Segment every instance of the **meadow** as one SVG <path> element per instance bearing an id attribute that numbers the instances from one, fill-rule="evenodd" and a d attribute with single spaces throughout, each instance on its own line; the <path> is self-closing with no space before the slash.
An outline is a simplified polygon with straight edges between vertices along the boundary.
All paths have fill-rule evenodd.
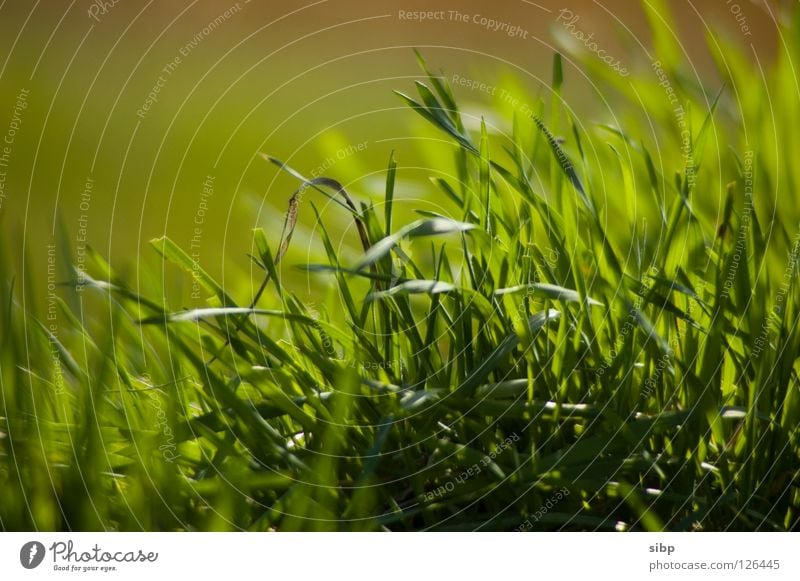
<path id="1" fill-rule="evenodd" d="M 460 107 L 460 97 L 489 92 L 480 79 L 461 84 L 418 52 L 419 80 L 398 85 L 397 98 L 429 166 L 405 167 L 401 147 L 369 174 L 382 191 L 366 194 L 359 180 L 346 180 L 350 158 L 333 151 L 310 171 L 283 162 L 285 150 L 254 152 L 259 162 L 292 186 L 279 229 L 255 228 L 248 248 L 249 276 L 218 281 L 192 254 L 191 246 L 163 236 L 150 241 L 154 266 L 112 263 L 91 245 L 76 247 L 68 224 L 48 251 L 46 272 L 12 267 L 23 247 L 6 232 L 0 262 L 0 530 L 495 531 L 786 531 L 800 528 L 800 350 L 798 272 L 800 253 L 800 168 L 792 159 L 799 147 L 800 93 L 795 64 L 800 57 L 799 10 L 783 26 L 779 55 L 765 70 L 735 41 L 707 35 L 717 74 L 707 79 L 694 75 L 660 10 L 651 16 L 651 57 L 625 75 L 590 54 L 580 64 L 555 52 L 550 82 L 531 92 L 521 82 L 499 88 L 483 112 Z M 562 94 L 582 74 L 619 115 L 582 119 Z"/>

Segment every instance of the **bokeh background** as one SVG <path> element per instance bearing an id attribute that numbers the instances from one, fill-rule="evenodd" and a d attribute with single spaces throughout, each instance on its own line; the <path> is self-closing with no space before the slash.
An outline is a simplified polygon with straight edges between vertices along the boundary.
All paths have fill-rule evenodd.
<path id="1" fill-rule="evenodd" d="M 271 153 L 308 175 L 328 174 L 344 182 L 362 200 L 380 194 L 387 157 L 395 149 L 401 170 L 397 199 L 429 197 L 415 178 L 427 168 L 425 145 L 408 139 L 422 124 L 391 91 L 397 88 L 411 93 L 420 73 L 412 48 L 419 48 L 434 69 L 526 94 L 538 95 L 548 83 L 554 50 L 567 54 L 564 95 L 570 107 L 601 122 L 626 112 L 608 110 L 605 100 L 572 65 L 570 55 L 588 55 L 558 20 L 561 9 L 579 15 L 577 26 L 631 71 L 648 70 L 646 19 L 638 2 L 521 0 L 452 2 L 323 0 L 281 2 L 198 0 L 190 2 L 7 0 L 0 3 L 0 134 L 15 123 L 0 216 L 4 242 L 25 245 L 26 252 L 10 252 L 24 272 L 45 270 L 47 245 L 59 241 L 79 249 L 88 243 L 120 269 L 156 268 L 159 260 L 147 240 L 165 234 L 193 252 L 205 270 L 230 282 L 249 270 L 250 229 L 261 225 L 277 239 L 288 199 L 297 184 L 258 156 L 259 152 Z M 714 85 L 712 58 L 705 47 L 708 31 L 735 39 L 750 49 L 748 57 L 766 64 L 775 56 L 781 3 L 715 0 L 670 2 L 678 20 L 673 24 L 696 74 Z M 481 105 L 492 102 L 501 111 L 496 94 L 455 85 L 456 95 L 468 110 L 481 114 Z M 471 22 L 475 14 L 507 23 L 524 32 L 511 36 Z M 400 15 L 417 10 L 446 11 L 446 20 L 420 22 Z M 26 108 L 13 121 L 19 91 L 27 91 Z M 300 251 L 314 250 L 313 232 L 299 232 L 308 242 Z M 450 18 L 451 10 L 468 15 L 469 23 Z M 186 298 L 186 288 L 168 289 Z"/>
<path id="2" fill-rule="evenodd" d="M 424 530 L 556 530 L 788 530 L 798 528 L 799 360 L 797 273 L 800 171 L 791 158 L 800 147 L 798 0 L 393 1 L 123 0 L 0 0 L 0 529 L 41 530 Z M 285 261 L 278 250 L 288 205 L 301 181 L 263 158 L 262 152 L 283 160 L 305 176 L 338 179 L 358 203 L 385 204 L 386 181 L 396 184 L 391 212 L 363 211 L 370 241 L 361 245 L 351 214 L 308 187 Z M 460 114 L 428 123 L 393 91 L 436 102 L 415 81 L 436 84 L 416 59 L 414 48 L 452 85 Z M 468 242 L 414 236 L 462 226 L 429 221 L 391 250 L 376 240 L 432 213 L 478 224 Z M 478 457 L 492 457 L 505 441 L 504 470 L 486 471 L 452 497 L 435 496 Z M 249 305 L 265 274 L 256 261 L 277 267 L 252 319 L 197 307 Z M 380 285 L 359 276 L 331 276 L 324 266 L 356 267 L 369 246 Z M 571 492 L 557 512 L 538 522 L 557 485 Z M 87 266 L 96 284 L 80 285 L 72 266 Z M 491 181 L 508 163 L 521 177 Z M 398 163 L 396 183 L 387 168 L 392 151 Z"/>

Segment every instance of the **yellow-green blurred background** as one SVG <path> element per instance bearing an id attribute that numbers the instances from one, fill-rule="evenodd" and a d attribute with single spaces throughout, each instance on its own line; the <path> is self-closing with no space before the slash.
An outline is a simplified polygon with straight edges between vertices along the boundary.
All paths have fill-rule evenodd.
<path id="1" fill-rule="evenodd" d="M 27 108 L 17 110 L 0 217 L 6 240 L 27 246 L 29 269 L 45 268 L 46 245 L 55 241 L 59 219 L 76 249 L 86 241 L 119 268 L 144 263 L 154 255 L 147 240 L 166 234 L 187 249 L 192 248 L 205 268 L 219 277 L 249 270 L 250 229 L 262 225 L 276 242 L 288 198 L 297 183 L 257 156 L 262 150 L 283 159 L 307 175 L 326 174 L 345 182 L 359 199 L 379 198 L 388 153 L 395 149 L 401 166 L 397 200 L 432 196 L 413 179 L 428 174 L 425 145 L 406 139 L 420 123 L 391 90 L 411 91 L 420 71 L 411 48 L 419 48 L 434 69 L 535 95 L 547 89 L 553 50 L 583 51 L 556 20 L 564 8 L 579 16 L 578 27 L 633 71 L 648 71 L 646 21 L 637 1 L 565 2 L 516 0 L 455 2 L 322 0 L 281 2 L 197 0 L 193 2 L 154 1 L 14 0 L 0 2 L 0 134 L 7 134 L 21 91 L 27 90 Z M 765 66 L 776 52 L 778 2 L 670 1 L 687 57 L 698 76 L 713 75 L 704 41 L 709 29 L 738 40 Z M 601 121 L 610 115 L 601 90 L 586 84 L 568 57 L 565 68 L 568 105 Z M 504 108 L 488 92 L 456 86 L 456 94 L 468 109 L 480 113 L 481 102 Z M 476 14 L 519 27 L 525 34 L 510 36 L 472 22 Z M 447 20 L 420 22 L 400 15 L 419 10 L 446 11 Z M 158 87 L 157 100 L 144 112 L 148 95 Z M 468 16 L 469 23 L 450 18 L 451 9 Z M 302 229 L 295 236 L 314 237 Z"/>

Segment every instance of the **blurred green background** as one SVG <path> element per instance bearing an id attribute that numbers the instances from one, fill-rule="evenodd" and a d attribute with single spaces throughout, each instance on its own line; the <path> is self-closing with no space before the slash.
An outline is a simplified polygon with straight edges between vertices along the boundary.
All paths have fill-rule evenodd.
<path id="1" fill-rule="evenodd" d="M 786 160 L 795 149 L 800 118 L 795 62 L 800 50 L 797 2 L 645 0 L 647 16 L 638 2 L 258 2 L 0 1 L 0 528 L 293 530 L 304 526 L 298 519 L 321 518 L 312 528 L 323 528 L 332 514 L 370 518 L 379 511 L 410 530 L 435 524 L 458 504 L 399 505 L 446 483 L 465 458 L 439 463 L 405 483 L 410 469 L 449 453 L 451 445 L 481 440 L 476 450 L 494 450 L 497 437 L 525 430 L 513 470 L 531 460 L 519 513 L 501 524 L 513 528 L 544 499 L 526 494 L 546 475 L 560 486 L 570 475 L 559 464 L 567 449 L 579 450 L 575 473 L 595 463 L 594 447 L 614 442 L 616 454 L 576 486 L 567 521 L 588 507 L 593 514 L 578 527 L 796 529 L 798 337 L 795 296 L 781 286 L 795 272 L 800 171 Z M 262 274 L 248 256 L 260 226 L 258 255 L 265 266 L 274 263 L 289 198 L 300 183 L 259 156 L 261 151 L 286 161 L 307 177 L 326 175 L 343 183 L 356 201 L 382 204 L 391 151 L 399 161 L 391 224 L 379 208 L 365 212 L 373 242 L 426 212 L 475 221 L 428 178 L 486 197 L 485 227 L 500 235 L 447 251 L 472 273 L 460 280 L 458 269 L 449 275 L 458 290 L 442 310 L 401 298 L 404 311 L 384 310 L 363 279 L 305 273 L 294 266 L 319 262 L 355 265 L 363 249 L 348 213 L 309 188 L 286 260 L 259 304 L 294 314 L 290 322 L 268 319 L 232 332 L 225 320 L 161 326 L 166 313 L 209 304 L 248 305 Z M 428 443 L 439 429 L 394 390 L 423 384 L 435 393 L 514 377 L 520 424 L 508 421 L 505 395 L 460 424 L 460 432 Z M 509 285 L 548 270 L 565 303 L 590 295 L 609 309 L 590 309 L 587 302 L 573 334 L 567 316 L 547 331 L 553 288 L 536 299 L 536 336 L 521 354 L 519 316 L 535 308 L 528 292 L 518 305 Z M 430 108 L 416 47 L 435 71 L 444 70 L 461 112 L 452 119 L 477 143 L 482 116 L 491 135 L 480 135 L 481 151 L 439 119 L 439 130 L 395 96 L 395 88 L 420 97 Z M 627 341 L 629 298 L 644 296 L 645 267 L 652 260 L 678 307 L 652 293 L 641 330 Z M 643 499 L 622 510 L 620 467 L 645 491 L 669 488 L 663 520 L 650 519 Z M 416 281 L 439 277 L 434 245 L 408 244 L 412 262 L 399 263 Z M 568 158 L 577 162 L 592 203 L 575 204 L 565 193 Z M 59 285 L 95 250 L 90 269 L 100 293 Z M 525 179 L 491 185 L 489 159 L 515 163 Z M 620 426 L 659 434 L 635 457 Z M 348 483 L 375 475 L 397 486 L 350 495 Z M 443 407 L 446 421 L 461 422 L 463 409 L 476 409 L 470 395 Z M 393 388 L 365 406 L 322 394 L 371 395 L 375 385 Z M 196 294 L 183 249 L 210 274 Z M 562 422 L 560 403 L 591 407 L 580 423 Z M 286 396 L 308 398 L 310 415 L 283 414 Z M 528 423 L 529 403 L 557 410 L 547 422 Z M 487 505 L 454 526 L 471 529 L 500 504 Z M 381 448 L 403 450 L 379 467 L 363 460 Z M 326 253 L 310 201 L 321 213 L 334 249 Z M 765 349 L 776 307 L 786 316 Z M 343 359 L 324 349 L 329 326 Z M 632 74 L 618 74 L 600 60 L 600 51 Z M 648 476 L 655 457 L 669 471 Z M 339 441 L 355 456 L 338 462 Z M 396 276 L 393 260 L 381 264 L 383 275 Z M 447 16 L 420 22 L 418 10 Z M 517 121 L 514 140 L 497 136 Z M 164 260 L 148 242 L 160 236 Z M 415 326 L 427 318 L 424 346 Z M 473 482 L 498 492 L 494 479 Z M 654 416 L 636 419 L 642 403 Z"/>
<path id="2" fill-rule="evenodd" d="M 24 1 L 0 3 L 0 133 L 12 122 L 19 92 L 29 91 L 9 158 L 0 218 L 7 240 L 24 241 L 28 254 L 27 271 L 44 272 L 48 244 L 57 240 L 59 220 L 76 253 L 86 240 L 116 267 L 133 269 L 159 262 L 146 241 L 165 234 L 192 251 L 210 274 L 230 280 L 249 270 L 250 229 L 260 225 L 277 237 L 288 198 L 297 184 L 258 157 L 261 150 L 277 156 L 308 175 L 324 173 L 343 181 L 361 200 L 383 191 L 379 185 L 389 152 L 396 149 L 401 171 L 397 195 L 400 213 L 403 199 L 430 197 L 412 178 L 427 176 L 426 146 L 409 138 L 423 122 L 404 109 L 392 89 L 411 90 L 420 73 L 411 47 L 418 47 L 436 70 L 536 95 L 546 85 L 554 49 L 587 54 L 556 20 L 563 8 L 581 17 L 578 25 L 633 72 L 649 68 L 641 46 L 648 44 L 644 14 L 635 2 L 472 1 L 431 3 L 400 1 L 241 2 Z M 739 20 L 723 1 L 671 2 L 686 55 L 699 77 L 713 76 L 704 29 L 742 41 L 765 66 L 775 54 L 777 9 L 741 0 Z M 570 106 L 603 122 L 627 112 L 608 110 L 605 96 L 567 61 L 565 96 Z M 505 105 L 496 94 L 455 85 L 456 97 L 479 112 L 481 103 L 493 102 L 501 111 Z M 418 22 L 400 14 L 417 10 L 458 11 L 471 17 L 468 23 L 453 20 Z M 526 34 L 511 36 L 471 22 L 475 14 L 517 26 Z M 306 247 L 296 251 L 316 249 L 313 233 L 305 232 Z M 7 253 L 22 261 L 21 251 Z"/>

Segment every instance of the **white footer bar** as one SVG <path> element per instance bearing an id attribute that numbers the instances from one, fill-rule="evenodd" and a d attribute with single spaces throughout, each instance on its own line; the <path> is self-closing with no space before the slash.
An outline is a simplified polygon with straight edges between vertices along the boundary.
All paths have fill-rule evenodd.
<path id="1" fill-rule="evenodd" d="M 494 581 L 506 576 L 527 579 L 568 578 L 589 574 L 591 579 L 747 579 L 800 580 L 800 536 L 792 533 L 424 533 L 369 534 L 271 533 L 5 533 L 0 534 L 0 579 L 104 579 L 113 580 L 168 579 L 172 575 L 193 575 L 200 579 L 236 579 L 228 576 L 259 574 L 261 579 L 348 581 L 426 581 L 430 579 L 483 579 Z"/>

